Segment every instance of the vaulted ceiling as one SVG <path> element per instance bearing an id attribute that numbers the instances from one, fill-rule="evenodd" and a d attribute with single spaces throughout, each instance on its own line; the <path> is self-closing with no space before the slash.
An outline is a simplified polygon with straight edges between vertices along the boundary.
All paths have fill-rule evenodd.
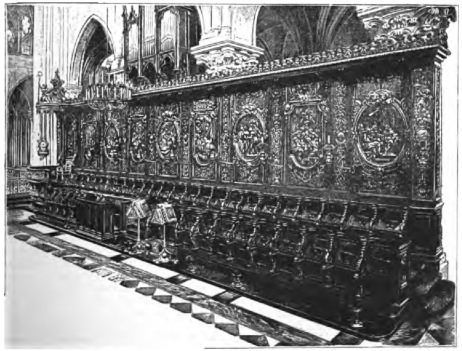
<path id="1" fill-rule="evenodd" d="M 326 50 L 340 46 L 346 46 L 365 41 L 369 38 L 362 22 L 357 16 L 355 7 L 351 6 L 263 6 L 259 12 L 256 31 L 257 37 L 257 45 L 265 49 L 264 60 L 271 60 L 303 55 Z"/>

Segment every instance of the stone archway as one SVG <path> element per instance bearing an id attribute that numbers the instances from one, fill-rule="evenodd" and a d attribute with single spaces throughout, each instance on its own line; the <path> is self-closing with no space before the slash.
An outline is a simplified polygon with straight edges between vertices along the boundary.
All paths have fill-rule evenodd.
<path id="1" fill-rule="evenodd" d="M 30 161 L 31 143 L 31 138 L 33 98 L 33 80 L 32 76 L 28 76 L 14 88 L 9 96 L 8 103 L 7 118 L 7 167 L 18 168 L 28 166 Z"/>
<path id="2" fill-rule="evenodd" d="M 72 63 L 70 68 L 71 76 L 70 81 L 76 83 L 81 86 L 92 83 L 91 80 L 93 80 L 96 72 L 105 59 L 114 53 L 114 48 L 112 39 L 108 30 L 103 24 L 104 22 L 95 16 L 91 16 L 83 26 L 78 38 L 72 57 Z"/>

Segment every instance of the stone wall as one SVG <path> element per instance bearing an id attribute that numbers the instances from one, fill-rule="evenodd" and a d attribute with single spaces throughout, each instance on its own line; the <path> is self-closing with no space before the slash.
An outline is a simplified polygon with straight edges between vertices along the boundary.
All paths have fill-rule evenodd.
<path id="1" fill-rule="evenodd" d="M 33 59 L 29 56 L 25 56 L 9 55 L 8 60 L 8 97 L 16 86 L 29 76 L 32 75 L 33 69 Z"/>

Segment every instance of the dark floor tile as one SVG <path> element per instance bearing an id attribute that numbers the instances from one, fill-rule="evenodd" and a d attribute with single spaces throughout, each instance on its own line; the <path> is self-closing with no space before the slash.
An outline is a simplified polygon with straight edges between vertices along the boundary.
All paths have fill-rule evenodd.
<path id="1" fill-rule="evenodd" d="M 39 241 L 29 244 L 39 249 L 48 253 L 51 252 L 59 250 L 60 249 L 53 246 L 52 246 L 40 241 Z"/>
<path id="2" fill-rule="evenodd" d="M 213 324 L 214 322 L 214 314 L 212 313 L 194 313 L 193 312 L 192 317 L 201 321 L 207 324 Z"/>
<path id="3" fill-rule="evenodd" d="M 155 287 L 140 287 L 135 289 L 136 292 L 146 296 L 150 296 L 154 294 L 156 289 Z"/>
<path id="4" fill-rule="evenodd" d="M 240 337 L 241 339 L 250 343 L 256 346 L 269 346 L 266 336 L 262 335 L 241 335 Z"/>
<path id="5" fill-rule="evenodd" d="M 123 254 L 119 254 L 119 255 L 114 256 L 110 258 L 111 260 L 116 262 L 120 262 L 129 258 L 131 257 L 128 256 Z"/>
<path id="6" fill-rule="evenodd" d="M 170 307 L 183 313 L 191 313 L 192 311 L 192 304 L 187 302 L 181 303 L 172 303 L 171 302 Z"/>
<path id="7" fill-rule="evenodd" d="M 234 292 L 226 291 L 224 292 L 213 297 L 213 299 L 219 302 L 226 304 L 228 304 L 240 297 L 242 296 Z"/>
<path id="8" fill-rule="evenodd" d="M 183 275 L 179 274 L 179 275 L 174 276 L 170 278 L 166 279 L 169 282 L 175 284 L 180 284 L 185 282 L 191 279 L 190 277 Z"/>
<path id="9" fill-rule="evenodd" d="M 84 263 L 81 267 L 87 270 L 92 270 L 97 268 L 101 266 L 102 266 L 102 264 L 97 262 L 93 262 L 86 264 Z"/>
<path id="10" fill-rule="evenodd" d="M 219 324 L 215 324 L 215 327 L 228 333 L 234 336 L 238 336 L 239 335 L 239 331 L 238 324 L 233 323 L 231 324 L 225 323 L 221 324 L 221 323 Z"/>
<path id="11" fill-rule="evenodd" d="M 172 296 L 170 295 L 153 295 L 152 298 L 153 299 L 159 302 L 166 304 L 170 304 L 172 299 Z"/>
<path id="12" fill-rule="evenodd" d="M 125 280 L 121 282 L 120 285 L 127 288 L 136 288 L 139 284 L 140 282 L 137 280 Z"/>
<path id="13" fill-rule="evenodd" d="M 19 240 L 23 241 L 27 241 L 31 236 L 27 234 L 22 234 L 22 233 L 20 234 L 16 234 L 14 237 Z"/>
<path id="14" fill-rule="evenodd" d="M 337 336 L 332 339 L 331 343 L 334 345 L 359 345 L 364 339 L 357 337 L 347 333 L 341 332 L 337 335 Z"/>
<path id="15" fill-rule="evenodd" d="M 75 256 L 64 256 L 63 259 L 67 261 L 77 265 L 82 266 L 83 262 L 85 261 L 85 257 Z"/>
<path id="16" fill-rule="evenodd" d="M 70 254 L 68 250 L 61 250 L 59 251 L 53 252 L 52 254 L 57 257 L 62 257 Z"/>

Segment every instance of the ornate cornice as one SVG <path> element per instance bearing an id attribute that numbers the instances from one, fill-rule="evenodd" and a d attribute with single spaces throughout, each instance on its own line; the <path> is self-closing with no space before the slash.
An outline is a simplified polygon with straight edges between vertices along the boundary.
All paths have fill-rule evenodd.
<path id="1" fill-rule="evenodd" d="M 358 7 L 358 17 L 362 19 L 366 28 L 370 33 L 372 39 L 379 40 L 385 37 L 398 40 L 401 36 L 411 41 L 415 37 L 435 37 L 445 47 L 447 47 L 447 38 L 446 31 L 450 22 L 456 20 L 456 12 L 454 7 L 446 6 L 427 6 L 423 7 L 409 6 L 366 6 L 362 7 Z"/>

